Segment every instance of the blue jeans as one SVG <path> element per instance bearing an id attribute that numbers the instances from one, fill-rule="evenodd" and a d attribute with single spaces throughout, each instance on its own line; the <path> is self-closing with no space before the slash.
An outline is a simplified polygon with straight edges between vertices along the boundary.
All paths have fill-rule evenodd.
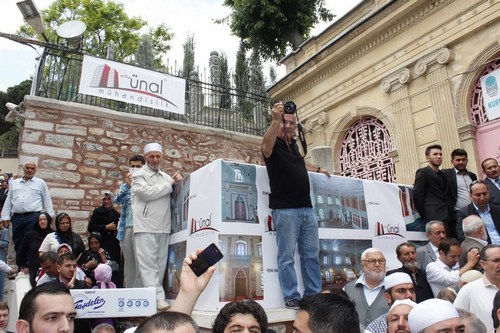
<path id="1" fill-rule="evenodd" d="M 289 209 L 272 209 L 272 215 L 276 230 L 276 236 L 278 251 L 277 262 L 278 260 L 278 275 L 285 302 L 294 299 L 302 298 L 297 290 L 297 276 L 294 267 L 294 255 L 296 243 L 298 246 L 298 251 L 300 258 L 302 279 L 304 284 L 304 296 L 312 295 L 320 292 L 322 287 L 322 283 L 319 259 L 319 247 L 318 224 L 312 208 L 293 208 Z"/>

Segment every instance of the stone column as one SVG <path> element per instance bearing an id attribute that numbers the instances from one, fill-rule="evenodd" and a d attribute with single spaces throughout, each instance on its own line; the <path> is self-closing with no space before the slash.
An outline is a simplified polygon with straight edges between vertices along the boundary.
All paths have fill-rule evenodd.
<path id="1" fill-rule="evenodd" d="M 448 80 L 448 73 L 445 65 L 451 60 L 451 51 L 447 48 L 442 48 L 416 61 L 414 71 L 416 76 L 426 75 L 431 103 L 434 117 L 438 143 L 442 145 L 445 152 L 450 153 L 454 149 L 460 147 L 460 142 L 453 108 L 454 104 Z"/>
<path id="2" fill-rule="evenodd" d="M 399 183 L 411 184 L 414 180 L 414 172 L 419 166 L 418 160 L 417 147 L 410 103 L 408 88 L 407 84 L 410 80 L 411 76 L 410 72 L 407 68 L 403 68 L 382 80 L 380 88 L 383 92 L 389 93 L 392 101 L 392 109 L 394 116 L 394 123 L 397 128 L 394 132 L 396 137 L 394 138 L 398 148 L 391 153 L 394 163 L 398 164 L 395 170 L 399 171 L 396 175 Z M 405 170 L 407 173 L 401 173 L 401 170 Z"/>
<path id="3" fill-rule="evenodd" d="M 332 148 L 328 146 L 320 146 L 312 149 L 311 154 L 312 158 L 311 159 L 312 164 L 313 164 L 327 170 L 332 174 L 334 173 L 333 166 Z"/>

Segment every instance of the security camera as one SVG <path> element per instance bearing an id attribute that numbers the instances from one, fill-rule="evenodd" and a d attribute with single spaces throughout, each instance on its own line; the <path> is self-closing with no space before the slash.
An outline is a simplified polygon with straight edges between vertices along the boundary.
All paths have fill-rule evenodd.
<path id="1" fill-rule="evenodd" d="M 5 116 L 5 121 L 10 122 L 16 122 L 14 121 L 18 118 L 16 117 L 22 117 L 24 113 L 24 102 L 22 102 L 18 105 L 9 102 L 5 104 L 8 109 L 9 109 L 9 113 Z"/>

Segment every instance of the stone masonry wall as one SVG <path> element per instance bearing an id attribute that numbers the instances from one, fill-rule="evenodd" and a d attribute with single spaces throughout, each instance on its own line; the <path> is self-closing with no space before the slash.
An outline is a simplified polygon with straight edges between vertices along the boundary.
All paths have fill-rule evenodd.
<path id="1" fill-rule="evenodd" d="M 47 181 L 56 213 L 64 211 L 72 217 L 74 232 L 85 234 L 89 217 L 95 207 L 101 205 L 101 195 L 106 191 L 116 192 L 128 171 L 128 159 L 135 154 L 142 154 L 144 145 L 150 142 L 160 142 L 164 150 L 164 161 L 161 168 L 170 175 L 177 171 L 188 174 L 217 159 L 236 160 L 248 163 L 263 164 L 260 149 L 261 138 L 209 128 L 179 123 L 157 118 L 119 112 L 80 104 L 63 102 L 26 95 L 25 101 L 26 109 L 24 126 L 21 130 L 19 152 L 19 170 L 26 161 L 31 160 L 37 164 L 37 176 Z"/>

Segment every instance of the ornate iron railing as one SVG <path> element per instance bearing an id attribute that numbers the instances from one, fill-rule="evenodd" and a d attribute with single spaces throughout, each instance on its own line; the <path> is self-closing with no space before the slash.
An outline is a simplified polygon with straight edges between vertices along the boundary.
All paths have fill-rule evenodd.
<path id="1" fill-rule="evenodd" d="M 43 70 L 39 71 L 38 86 L 34 95 L 58 100 L 75 102 L 112 109 L 118 111 L 163 118 L 175 121 L 200 125 L 253 135 L 262 136 L 268 125 L 271 100 L 266 94 L 247 91 L 240 91 L 231 87 L 225 87 L 220 85 L 192 79 L 186 79 L 185 115 L 178 114 L 118 101 L 78 93 L 79 84 L 83 58 L 83 54 L 73 53 L 64 53 L 58 50 L 46 50 L 45 59 Z M 266 91 L 263 87 L 255 91 Z"/>

